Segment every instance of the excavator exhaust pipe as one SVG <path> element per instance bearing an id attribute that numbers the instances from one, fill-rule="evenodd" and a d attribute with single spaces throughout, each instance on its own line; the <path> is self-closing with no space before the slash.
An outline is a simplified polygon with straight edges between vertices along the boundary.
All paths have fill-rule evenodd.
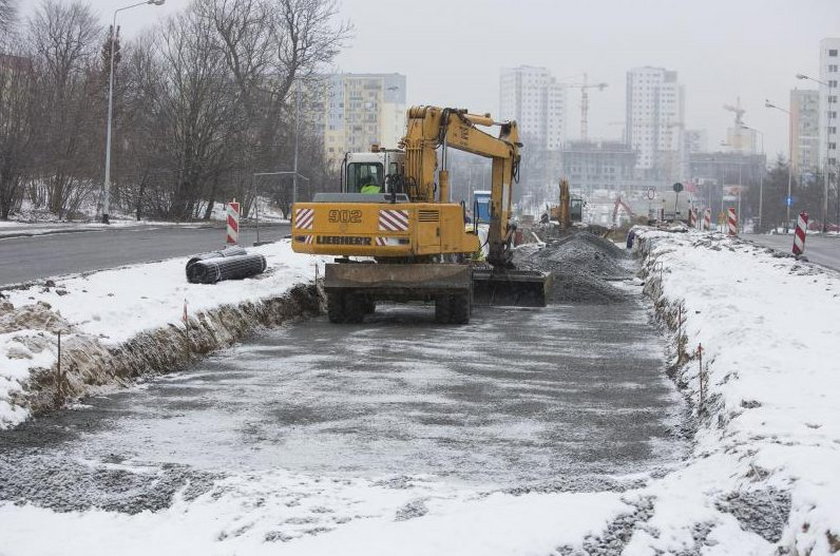
<path id="1" fill-rule="evenodd" d="M 473 304 L 478 305 L 533 307 L 545 307 L 551 285 L 551 274 L 534 271 L 512 270 L 497 270 L 473 270 Z"/>

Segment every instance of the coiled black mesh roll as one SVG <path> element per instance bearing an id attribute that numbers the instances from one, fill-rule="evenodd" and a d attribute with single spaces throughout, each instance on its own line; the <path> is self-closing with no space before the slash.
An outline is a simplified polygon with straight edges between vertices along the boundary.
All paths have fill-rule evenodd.
<path id="1" fill-rule="evenodd" d="M 267 265 L 265 257 L 258 254 L 245 254 L 243 255 L 222 257 L 198 260 L 186 268 L 187 278 L 190 283 L 212 284 L 224 280 L 247 278 L 264 272 Z"/>

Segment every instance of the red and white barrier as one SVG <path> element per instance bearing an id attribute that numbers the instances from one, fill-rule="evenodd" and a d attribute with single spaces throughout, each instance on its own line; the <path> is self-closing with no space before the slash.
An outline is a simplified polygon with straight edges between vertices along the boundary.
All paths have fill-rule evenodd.
<path id="1" fill-rule="evenodd" d="M 226 244 L 238 244 L 239 236 L 240 204 L 234 200 L 227 204 L 227 229 Z"/>
<path id="2" fill-rule="evenodd" d="M 707 231 L 711 231 L 711 209 L 707 208 L 704 212 L 703 225 L 702 223 L 701 229 Z"/>
<path id="3" fill-rule="evenodd" d="M 804 254 L 806 233 L 808 222 L 808 213 L 803 211 L 799 215 L 795 232 L 792 253 L 797 256 Z"/>
<path id="4" fill-rule="evenodd" d="M 733 236 L 738 236 L 738 224 L 736 212 L 734 207 L 732 207 L 727 209 L 727 215 L 728 235 Z"/>

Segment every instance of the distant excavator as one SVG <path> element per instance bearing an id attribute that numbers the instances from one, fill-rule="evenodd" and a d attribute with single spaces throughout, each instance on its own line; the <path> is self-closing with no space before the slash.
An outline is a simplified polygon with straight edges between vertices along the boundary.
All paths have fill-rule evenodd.
<path id="1" fill-rule="evenodd" d="M 584 199 L 578 195 L 571 195 L 569 181 L 565 178 L 560 180 L 559 187 L 560 192 L 559 197 L 559 204 L 555 207 L 551 207 L 549 211 L 551 218 L 558 221 L 560 229 L 562 231 L 570 229 L 574 223 L 582 222 L 583 215 Z"/>
<path id="2" fill-rule="evenodd" d="M 612 214 L 612 228 L 614 229 L 618 227 L 618 219 L 619 209 L 622 208 L 632 222 L 637 216 L 636 213 L 622 200 L 620 196 L 617 196 L 614 202 L 614 208 Z"/>

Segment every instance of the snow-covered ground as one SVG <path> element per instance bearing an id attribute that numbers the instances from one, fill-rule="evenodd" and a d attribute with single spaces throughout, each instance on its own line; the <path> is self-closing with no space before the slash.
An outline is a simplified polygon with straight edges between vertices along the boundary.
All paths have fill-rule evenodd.
<path id="1" fill-rule="evenodd" d="M 261 554 L 616 554 L 766 555 L 779 553 L 830 554 L 840 550 L 840 364 L 837 353 L 840 342 L 840 275 L 719 234 L 673 233 L 642 229 L 637 232 L 644 248 L 645 288 L 663 319 L 673 325 L 670 359 L 674 379 L 693 404 L 697 425 L 692 456 L 666 475 L 646 478 L 642 487 L 622 492 L 488 493 L 417 476 L 382 482 L 293 475 L 280 469 L 266 476 L 231 476 L 218 481 L 210 492 L 193 499 L 184 494 L 168 509 L 131 515 L 99 510 L 63 513 L 27 505 L 0 504 L 0 554 Z M 140 330 L 179 322 L 186 298 L 189 311 L 276 292 L 290 283 L 315 277 L 312 259 L 294 255 L 285 243 L 258 248 L 275 271 L 263 279 L 198 287 L 184 283 L 182 259 L 77 277 L 42 292 L 40 288 L 10 292 L 14 305 L 48 301 L 73 326 L 115 345 Z M 28 331 L 0 335 L 1 400 L 25 378 L 28 360 L 9 358 L 9 350 L 25 344 L 12 338 Z M 705 404 L 699 406 L 700 364 L 696 348 L 702 344 Z M 608 532 L 625 515 L 624 537 Z M 7 424 L 25 416 L 10 412 L 6 401 Z M 30 354 L 48 364 L 54 354 Z M 592 547 L 591 538 L 606 538 L 603 545 Z"/>
<path id="2" fill-rule="evenodd" d="M 694 403 L 699 403 L 700 377 L 696 348 L 701 345 L 705 373 L 705 408 L 698 416 L 695 452 L 685 467 L 650 485 L 649 492 L 656 497 L 654 517 L 647 523 L 650 530 L 637 530 L 625 553 L 649 554 L 652 547 L 670 552 L 693 542 L 699 522 L 709 525 L 700 533 L 717 544 L 702 551 L 708 554 L 771 554 L 777 545 L 805 554 L 828 554 L 840 550 L 840 409 L 836 397 L 840 389 L 840 325 L 836 319 L 840 305 L 840 274 L 788 258 L 778 258 L 768 249 L 717 234 L 640 231 L 648 253 L 648 289 L 657 297 L 661 280 L 661 296 L 655 301 L 666 306 L 671 318 L 679 318 L 681 304 L 686 351 L 692 358 L 677 367 L 676 379 Z"/>
<path id="3" fill-rule="evenodd" d="M 59 280 L 49 287 L 38 285 L 4 291 L 5 300 L 0 300 L 0 428 L 18 424 L 28 417 L 30 412 L 22 405 L 21 394 L 33 372 L 40 368 L 51 369 L 57 358 L 57 332 L 61 331 L 65 345 L 73 341 L 75 335 L 94 336 L 105 347 L 115 347 L 141 332 L 181 323 L 185 308 L 189 315 L 224 305 L 279 296 L 296 283 L 315 279 L 317 259 L 294 253 L 288 240 L 248 249 L 266 256 L 268 267 L 266 273 L 250 279 L 220 282 L 214 285 L 189 284 L 185 272 L 186 257 L 101 271 Z M 2 303 L 12 303 L 13 309 Z"/>

